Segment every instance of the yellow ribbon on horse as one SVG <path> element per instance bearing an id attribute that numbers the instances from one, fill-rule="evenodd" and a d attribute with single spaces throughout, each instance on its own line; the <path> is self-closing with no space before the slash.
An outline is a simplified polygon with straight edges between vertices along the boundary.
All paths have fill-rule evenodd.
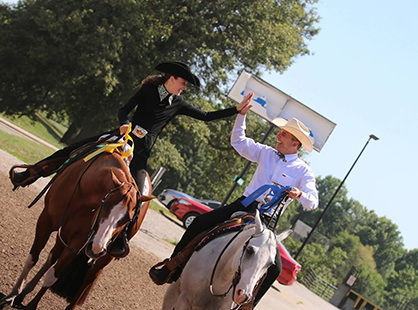
<path id="1" fill-rule="evenodd" d="M 111 153 L 115 152 L 115 151 L 118 153 L 123 157 L 121 158 L 125 158 L 129 157 L 132 153 L 134 148 L 134 144 L 132 142 L 132 147 L 127 151 L 126 152 L 122 152 L 119 148 L 124 145 L 129 141 L 133 141 L 133 140 L 129 135 L 129 134 L 131 130 L 131 123 L 130 123 L 128 128 L 124 135 L 124 140 L 121 142 L 112 143 L 100 145 L 98 150 L 95 151 L 90 154 L 84 158 L 85 163 L 86 162 L 98 155 L 104 152 Z"/>

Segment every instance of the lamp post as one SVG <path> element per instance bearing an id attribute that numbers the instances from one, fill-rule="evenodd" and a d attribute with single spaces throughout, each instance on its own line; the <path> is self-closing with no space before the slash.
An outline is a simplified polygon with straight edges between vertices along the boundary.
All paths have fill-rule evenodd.
<path id="1" fill-rule="evenodd" d="M 316 222 L 309 233 L 307 237 L 304 241 L 302 245 L 294 257 L 294 259 L 298 259 L 297 258 L 311 237 L 314 231 L 318 225 L 325 213 L 328 209 L 339 191 L 350 173 L 359 159 L 371 139 L 378 141 L 379 139 L 376 135 L 371 134 L 368 139 L 366 143 L 356 159 L 340 184 L 331 198 L 325 207 L 321 215 Z"/>

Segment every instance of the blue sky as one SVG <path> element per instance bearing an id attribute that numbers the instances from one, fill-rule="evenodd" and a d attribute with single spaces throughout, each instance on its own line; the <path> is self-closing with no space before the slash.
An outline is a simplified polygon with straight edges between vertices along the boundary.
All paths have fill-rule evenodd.
<path id="1" fill-rule="evenodd" d="M 418 86 L 418 47 L 417 38 L 418 28 L 416 21 L 418 14 L 418 2 L 413 0 L 389 1 L 355 1 L 320 1 L 317 7 L 321 20 L 319 25 L 321 30 L 318 36 L 308 42 L 312 55 L 298 58 L 288 71 L 280 75 L 276 73 L 265 74 L 260 77 L 337 124 L 335 129 L 320 153 L 314 152 L 306 157 L 316 175 L 331 175 L 342 180 L 359 154 L 370 134 L 376 135 L 381 140 L 370 142 L 345 183 L 349 197 L 357 200 L 370 210 L 374 210 L 378 216 L 388 218 L 398 226 L 407 249 L 418 248 L 417 228 L 418 224 L 418 204 L 415 195 L 418 191 L 415 183 L 418 173 L 418 166 L 415 159 L 418 155 L 417 137 L 418 127 L 418 106 L 416 93 Z"/>

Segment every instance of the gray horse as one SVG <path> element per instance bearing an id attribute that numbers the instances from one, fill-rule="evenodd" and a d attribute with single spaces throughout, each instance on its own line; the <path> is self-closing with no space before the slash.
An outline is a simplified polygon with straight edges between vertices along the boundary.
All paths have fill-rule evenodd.
<path id="1" fill-rule="evenodd" d="M 164 298 L 163 310 L 172 310 L 201 309 L 212 310 L 233 309 L 251 300 L 257 283 L 261 280 L 269 267 L 273 264 L 276 253 L 277 242 L 274 233 L 264 227 L 257 210 L 254 224 L 249 225 L 239 232 L 230 232 L 213 240 L 192 255 L 185 268 L 180 279 L 169 286 Z"/>

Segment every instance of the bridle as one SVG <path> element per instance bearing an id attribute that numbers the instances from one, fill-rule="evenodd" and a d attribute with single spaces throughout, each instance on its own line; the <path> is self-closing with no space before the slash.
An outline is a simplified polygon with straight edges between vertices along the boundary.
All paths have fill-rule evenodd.
<path id="1" fill-rule="evenodd" d="M 69 207 L 77 189 L 80 183 L 82 177 L 87 170 L 91 165 L 98 157 L 95 157 L 87 166 L 84 170 L 80 176 L 71 196 L 64 211 L 62 216 L 57 234 L 59 239 L 66 248 L 77 255 L 79 255 L 81 252 L 87 245 L 96 231 L 96 229 L 99 217 L 104 205 L 106 200 L 111 194 L 119 189 L 126 184 L 130 185 L 130 187 L 125 195 L 129 193 L 134 187 L 133 183 L 127 183 L 123 182 L 108 192 L 101 201 L 99 208 L 97 210 L 93 209 L 92 212 L 96 211 L 95 218 L 92 224 L 86 241 L 80 249 L 75 249 L 69 246 L 63 239 L 61 235 L 62 228 L 66 213 Z M 116 235 L 112 237 L 109 243 L 113 241 L 118 236 Z M 123 225 L 123 229 L 129 222 Z M 138 203 L 136 207 L 137 209 Z"/>
<path id="2" fill-rule="evenodd" d="M 222 257 L 226 250 L 244 229 L 242 229 L 235 234 L 229 241 L 222 250 L 218 257 L 213 269 L 211 276 L 209 288 L 212 296 L 217 297 L 225 297 L 229 293 L 232 288 L 233 290 L 233 294 L 235 293 L 236 285 L 238 284 L 241 277 L 241 270 L 242 260 L 246 249 L 251 239 L 256 238 L 260 236 L 264 233 L 265 228 L 263 224 L 263 227 L 260 233 L 254 234 L 246 241 L 242 249 L 242 252 L 240 258 L 238 267 L 234 275 L 232 282 L 227 291 L 221 294 L 217 294 L 214 292 L 213 285 L 214 276 L 219 263 Z M 264 278 L 266 274 L 264 274 L 259 280 L 255 286 L 254 291 Z M 238 309 L 239 305 L 238 306 L 233 309 Z"/>

